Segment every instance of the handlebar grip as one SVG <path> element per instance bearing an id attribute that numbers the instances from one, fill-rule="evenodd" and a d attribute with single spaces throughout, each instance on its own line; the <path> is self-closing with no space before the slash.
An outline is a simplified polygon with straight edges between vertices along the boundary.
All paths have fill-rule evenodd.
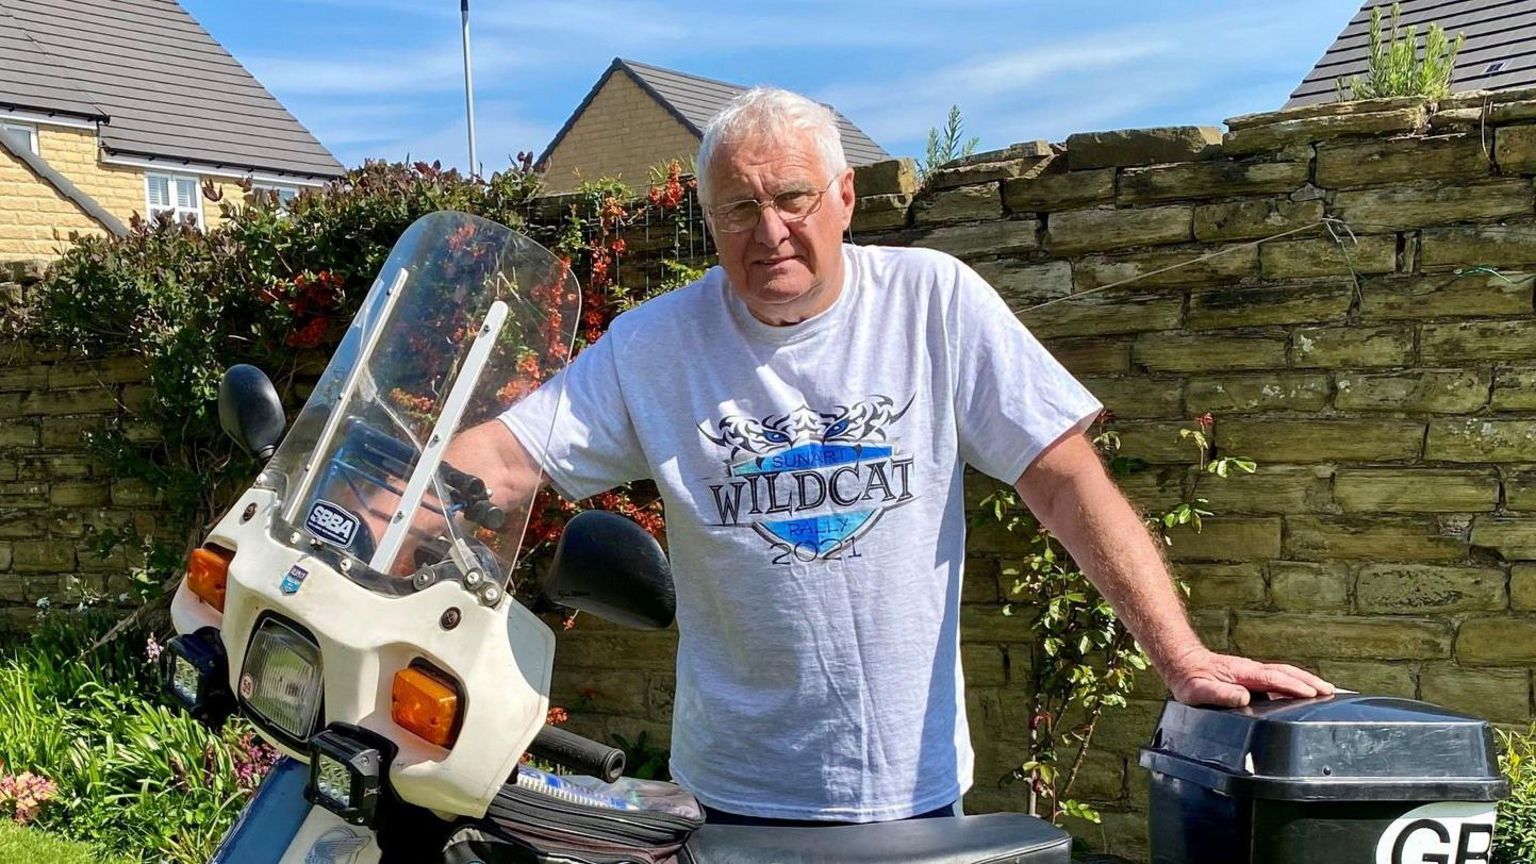
<path id="1" fill-rule="evenodd" d="M 544 726 L 527 751 L 534 756 L 554 762 L 572 770 L 600 778 L 605 782 L 613 782 L 621 776 L 626 764 L 626 757 L 623 751 L 556 727 Z"/>

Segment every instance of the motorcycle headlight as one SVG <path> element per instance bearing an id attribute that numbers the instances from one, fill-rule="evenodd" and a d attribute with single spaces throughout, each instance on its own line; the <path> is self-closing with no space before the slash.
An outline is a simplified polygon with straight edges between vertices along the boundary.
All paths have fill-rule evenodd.
<path id="1" fill-rule="evenodd" d="M 396 752 L 394 745 L 381 735 L 350 724 L 334 723 L 310 740 L 310 778 L 305 791 L 305 799 L 319 805 L 353 824 L 372 825 L 386 787 L 387 769 Z"/>
<path id="2" fill-rule="evenodd" d="M 268 618 L 260 624 L 250 641 L 239 682 L 239 696 L 253 717 L 297 742 L 307 741 L 317 728 L 323 689 L 323 671 L 319 647 L 308 637 L 290 625 L 275 618 Z"/>

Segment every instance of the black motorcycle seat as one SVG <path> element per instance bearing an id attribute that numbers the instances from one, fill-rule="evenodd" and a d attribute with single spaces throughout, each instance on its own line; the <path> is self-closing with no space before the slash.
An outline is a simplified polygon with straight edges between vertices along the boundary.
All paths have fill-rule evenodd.
<path id="1" fill-rule="evenodd" d="M 690 836 L 679 857 L 683 864 L 943 864 L 1070 864 L 1071 837 L 1064 831 L 1026 814 L 997 813 L 984 815 L 925 819 L 862 825 L 815 827 L 766 827 L 705 824 Z"/>

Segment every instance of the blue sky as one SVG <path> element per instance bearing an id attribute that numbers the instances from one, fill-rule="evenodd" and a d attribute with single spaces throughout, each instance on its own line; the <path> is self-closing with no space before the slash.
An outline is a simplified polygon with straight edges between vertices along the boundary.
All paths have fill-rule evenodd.
<path id="1" fill-rule="evenodd" d="M 995 0 L 743 3 L 726 0 L 663 3 L 628 0 L 471 0 L 479 158 L 487 170 L 501 169 L 518 150 L 541 152 L 615 55 L 736 83 L 781 85 L 833 104 L 893 154 L 921 156 L 927 131 L 956 103 L 984 150 L 1032 139 L 1060 140 L 1072 132 L 1159 125 L 1216 124 L 1229 115 L 1278 108 L 1359 6 L 1352 0 L 1140 0 L 1070 0 L 1053 3 Z M 347 166 L 369 157 L 467 163 L 458 0 L 182 0 L 183 4 Z"/>

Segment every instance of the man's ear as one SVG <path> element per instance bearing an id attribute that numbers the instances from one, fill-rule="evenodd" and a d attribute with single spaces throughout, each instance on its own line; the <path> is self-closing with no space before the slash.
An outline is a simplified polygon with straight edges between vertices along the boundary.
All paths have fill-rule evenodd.
<path id="1" fill-rule="evenodd" d="M 845 216 L 844 221 L 844 231 L 848 232 L 851 228 L 851 222 L 857 197 L 854 182 L 854 173 L 852 168 L 847 168 L 840 179 L 838 185 L 838 192 Z"/>

